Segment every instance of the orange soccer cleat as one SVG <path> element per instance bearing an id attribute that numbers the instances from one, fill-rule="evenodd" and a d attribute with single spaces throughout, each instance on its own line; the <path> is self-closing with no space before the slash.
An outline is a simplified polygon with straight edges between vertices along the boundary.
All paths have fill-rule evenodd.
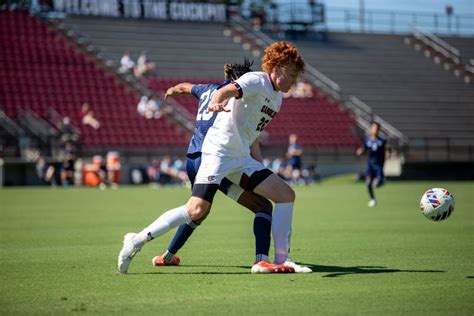
<path id="1" fill-rule="evenodd" d="M 152 260 L 152 264 L 155 266 L 178 266 L 180 262 L 180 260 L 179 256 L 175 255 L 174 255 L 172 259 L 169 263 L 164 260 L 164 256 L 162 255 L 160 256 L 155 256 Z"/>
<path id="2" fill-rule="evenodd" d="M 295 271 L 294 267 L 284 265 L 272 264 L 268 262 L 264 261 L 261 261 L 256 263 L 252 266 L 251 273 L 294 273 Z"/>

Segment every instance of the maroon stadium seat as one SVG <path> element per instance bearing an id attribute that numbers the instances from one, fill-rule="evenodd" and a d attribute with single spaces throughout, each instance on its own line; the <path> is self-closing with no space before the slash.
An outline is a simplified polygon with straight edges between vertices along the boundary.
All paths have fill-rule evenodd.
<path id="1" fill-rule="evenodd" d="M 81 128 L 83 147 L 126 146 L 186 146 L 189 137 L 172 124 L 164 124 L 168 119 L 147 120 L 138 115 L 136 108 L 140 96 L 134 92 L 130 92 L 125 85 L 104 70 L 96 66 L 90 58 L 56 31 L 34 17 L 29 16 L 26 12 L 16 11 L 3 11 L 0 21 L 0 60 L 2 64 L 0 68 L 0 103 L 9 116 L 16 117 L 20 108 L 30 108 L 41 116 L 47 119 L 50 106 L 62 115 L 71 117 L 72 121 Z M 102 125 L 98 131 L 80 124 L 78 116 L 83 102 L 88 102 Z"/>

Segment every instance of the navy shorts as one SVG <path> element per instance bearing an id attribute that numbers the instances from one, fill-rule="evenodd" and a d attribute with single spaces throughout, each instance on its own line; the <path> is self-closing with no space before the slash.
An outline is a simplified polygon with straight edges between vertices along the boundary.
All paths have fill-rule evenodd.
<path id="1" fill-rule="evenodd" d="M 379 186 L 383 184 L 384 180 L 383 165 L 373 164 L 375 163 L 369 163 L 368 166 L 366 174 L 366 176 L 371 178 L 372 179 L 378 178 L 378 184 Z"/>
<path id="2" fill-rule="evenodd" d="M 292 156 L 288 161 L 288 165 L 292 166 L 293 169 L 301 169 L 301 157 L 299 156 Z"/>

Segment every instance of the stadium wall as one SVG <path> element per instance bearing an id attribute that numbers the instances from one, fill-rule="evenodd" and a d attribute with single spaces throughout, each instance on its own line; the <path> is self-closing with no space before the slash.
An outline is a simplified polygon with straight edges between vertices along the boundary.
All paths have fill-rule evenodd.
<path id="1" fill-rule="evenodd" d="M 428 180 L 474 180 L 474 162 L 431 162 L 415 163 L 407 162 L 403 167 L 403 171 L 401 177 L 398 179 L 405 180 L 421 180 L 419 179 Z"/>
<path id="2" fill-rule="evenodd" d="M 400 175 L 389 170 L 391 168 L 385 168 L 385 172 L 388 178 L 392 180 L 474 180 L 474 163 L 470 162 L 459 163 L 453 162 L 425 162 L 415 163 L 407 162 L 401 168 L 402 171 Z M 311 163 L 315 163 L 319 176 L 323 178 L 344 174 L 354 174 L 355 177 L 360 177 L 365 172 L 366 166 L 366 159 L 354 157 L 342 156 L 341 157 L 329 159 L 326 157 L 322 157 L 318 160 L 309 159 L 309 156 L 303 160 L 304 164 Z M 36 174 L 35 163 L 30 162 L 6 162 L 3 166 L 2 174 L 3 182 L 0 186 L 36 186 L 42 184 Z M 131 172 L 135 170 L 140 170 L 144 175 L 152 158 L 136 157 L 129 157 L 122 162 L 121 177 L 120 184 L 132 184 Z M 59 170 L 61 163 L 51 163 Z"/>
<path id="3" fill-rule="evenodd" d="M 323 178 L 343 174 L 360 174 L 365 171 L 366 160 L 355 157 L 339 156 L 341 157 L 328 159 L 327 157 L 321 157 L 318 161 L 306 156 L 303 160 L 303 164 L 306 165 L 311 163 L 315 164 L 319 176 Z M 14 161 L 6 161 L 3 166 L 3 182 L 0 186 L 33 186 L 42 185 L 36 173 L 36 163 L 32 162 Z M 159 157 L 132 156 L 124 158 L 122 155 L 121 160 L 121 175 L 120 184 L 132 184 L 132 179 L 131 175 L 133 170 L 139 170 L 144 176 L 144 180 L 146 180 L 146 171 L 151 162 L 155 158 Z M 49 164 L 55 167 L 56 170 L 60 170 L 62 164 L 58 162 L 50 162 Z M 58 184 L 61 183 L 58 174 L 56 178 Z M 282 156 L 271 156 L 275 158 Z M 81 161 L 86 163 L 86 160 Z"/>

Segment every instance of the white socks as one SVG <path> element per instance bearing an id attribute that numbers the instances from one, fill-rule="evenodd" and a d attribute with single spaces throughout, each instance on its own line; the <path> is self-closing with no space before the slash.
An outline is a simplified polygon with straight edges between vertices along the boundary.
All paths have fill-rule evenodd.
<path id="1" fill-rule="evenodd" d="M 275 252 L 275 264 L 281 264 L 285 262 L 288 258 L 289 241 L 291 232 L 292 223 L 292 219 L 293 209 L 294 203 L 275 203 L 272 219 L 272 234 L 274 242 Z"/>
<path id="2" fill-rule="evenodd" d="M 190 222 L 191 218 L 189 217 L 188 212 L 184 204 L 182 206 L 169 210 L 163 214 L 151 224 L 140 232 L 136 237 L 138 241 L 142 242 L 149 241 L 164 234 L 173 228 L 185 223 Z"/>

